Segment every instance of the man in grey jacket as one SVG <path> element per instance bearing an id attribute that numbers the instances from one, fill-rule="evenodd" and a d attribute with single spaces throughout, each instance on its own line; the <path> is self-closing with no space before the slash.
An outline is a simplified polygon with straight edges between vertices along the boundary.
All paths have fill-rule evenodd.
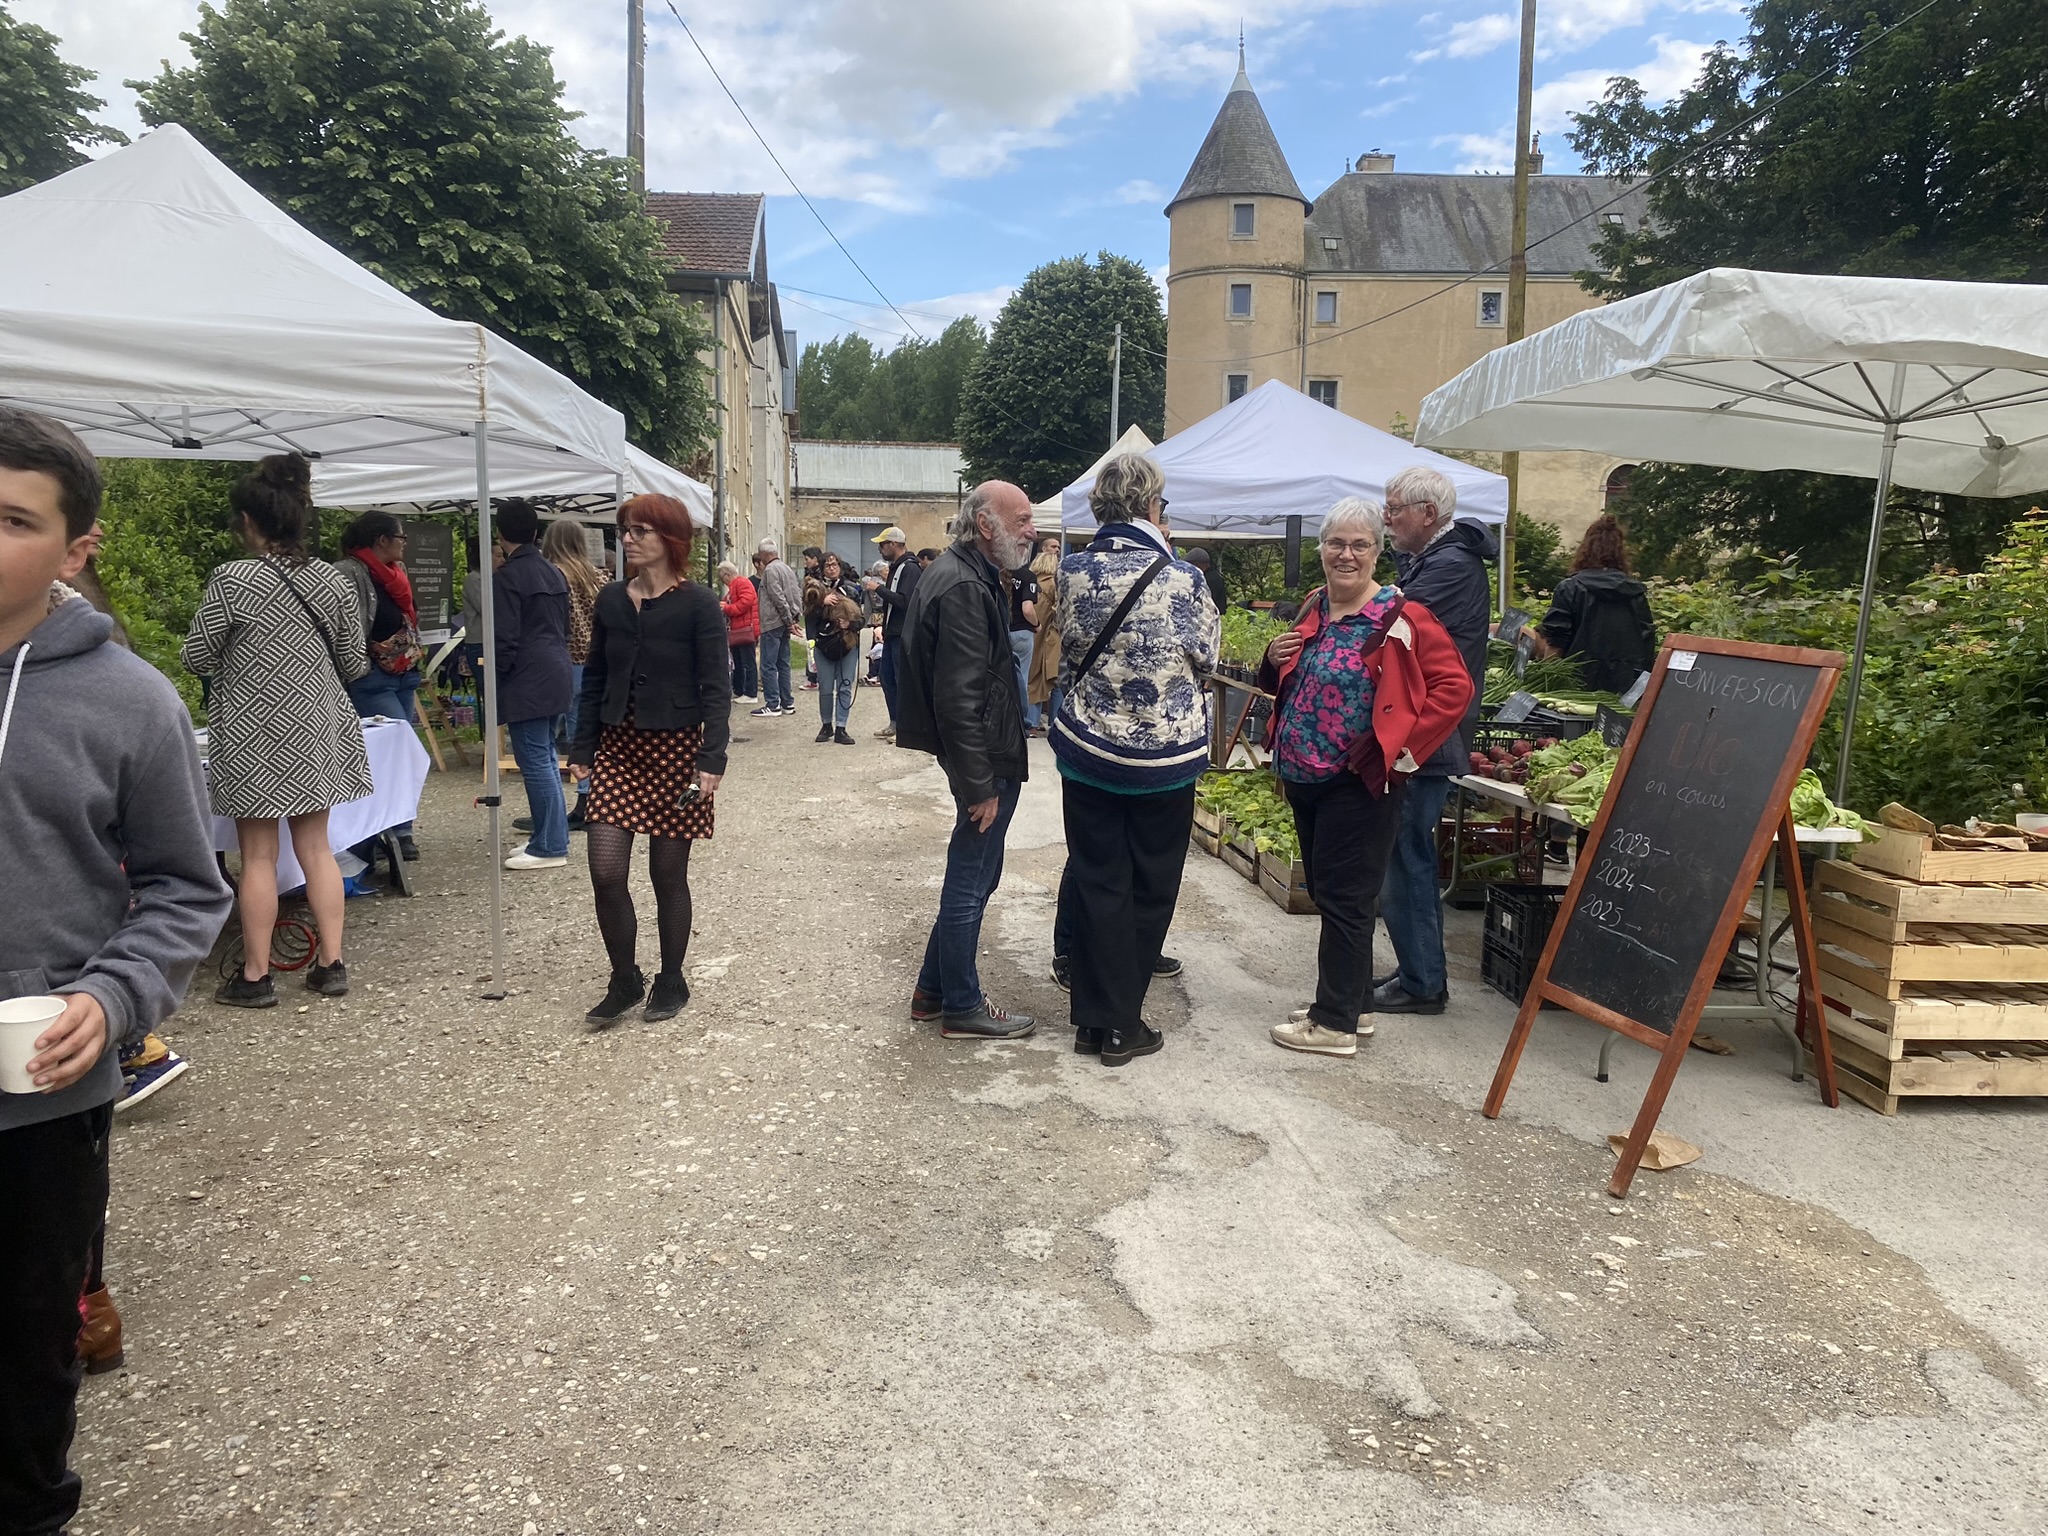
<path id="1" fill-rule="evenodd" d="M 945 1038 L 1016 1038 L 1032 1032 L 1034 1020 L 999 1008 L 982 991 L 975 958 L 985 907 L 1001 878 L 1005 836 L 1028 772 L 1027 748 L 1009 640 L 1009 604 L 1001 583 L 1002 573 L 1022 564 L 1031 550 L 1032 506 L 1021 488 L 998 480 L 970 491 L 956 520 L 954 541 L 918 580 L 905 615 L 899 677 L 897 746 L 933 753 L 947 776 L 957 808 L 938 911 L 911 1000 L 912 1019 L 938 1022 Z"/>
<path id="2" fill-rule="evenodd" d="M 63 425 L 29 412 L 0 407 L 0 827 L 7 829 L 8 857 L 0 862 L 0 999 L 49 999 L 62 1010 L 37 1032 L 27 1070 L 34 1089 L 0 1096 L 0 1527 L 57 1532 L 76 1514 L 82 1483 L 67 1467 L 78 1380 L 79 1301 L 108 1197 L 108 1141 L 114 1104 L 122 1092 L 117 1052 L 171 1015 L 218 933 L 232 902 L 215 862 L 204 784 L 188 715 L 166 678 L 110 640 L 112 621 L 79 597 L 51 605 L 52 587 L 84 566 L 100 504 L 100 474 L 90 451 Z"/>
<path id="3" fill-rule="evenodd" d="M 795 573 L 780 557 L 776 540 L 762 539 L 755 558 L 759 573 L 759 653 L 762 706 L 750 712 L 755 717 L 771 717 L 795 713 L 790 660 L 790 640 L 803 618 L 801 588 Z"/>

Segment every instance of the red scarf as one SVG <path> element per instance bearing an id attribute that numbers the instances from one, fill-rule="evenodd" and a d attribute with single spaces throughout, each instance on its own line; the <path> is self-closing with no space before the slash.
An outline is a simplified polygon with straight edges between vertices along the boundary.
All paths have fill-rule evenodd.
<path id="1" fill-rule="evenodd" d="M 401 610 L 408 625 L 417 627 L 417 615 L 415 599 L 408 575 L 401 567 L 381 561 L 369 548 L 350 552 L 366 566 L 374 582 Z"/>

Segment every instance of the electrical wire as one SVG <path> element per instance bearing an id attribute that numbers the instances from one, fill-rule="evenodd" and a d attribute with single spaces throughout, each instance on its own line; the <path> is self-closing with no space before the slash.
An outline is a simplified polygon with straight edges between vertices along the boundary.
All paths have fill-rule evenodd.
<path id="1" fill-rule="evenodd" d="M 1673 174 L 1692 159 L 1750 127 L 1815 84 L 1834 78 L 1845 66 L 1866 51 L 1945 1 L 1927 0 L 1918 9 L 1851 49 L 1832 72 L 1813 75 L 1767 106 L 1689 150 L 1660 171 L 1630 185 L 1627 189 L 1524 246 L 1526 252 L 1557 238 L 1574 227 L 1604 213 Z M 1400 306 L 1352 326 L 1290 346 L 1265 352 L 1207 359 L 1189 359 L 1126 343 L 1131 349 L 1156 358 L 1200 366 L 1300 355 L 1305 347 L 1319 345 L 1375 326 L 1501 271 L 1510 263 L 1510 256 Z"/>
<path id="2" fill-rule="evenodd" d="M 821 292 L 778 282 L 776 285 L 780 291 L 798 293 L 817 298 L 869 308 L 890 307 L 851 297 Z M 966 316 L 953 315 L 906 306 L 901 312 L 928 319 L 950 323 Z"/>

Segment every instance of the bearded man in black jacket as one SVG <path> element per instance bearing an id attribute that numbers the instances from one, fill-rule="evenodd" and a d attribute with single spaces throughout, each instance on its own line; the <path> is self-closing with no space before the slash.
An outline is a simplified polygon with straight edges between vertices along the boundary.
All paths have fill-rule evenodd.
<path id="1" fill-rule="evenodd" d="M 1500 547 L 1492 531 L 1476 521 L 1455 519 L 1456 490 L 1447 477 L 1432 468 L 1417 466 L 1397 472 L 1385 485 L 1386 526 L 1402 594 L 1428 608 L 1457 645 L 1474 683 L 1471 705 L 1461 726 L 1413 776 L 1401 809 L 1400 822 L 1383 881 L 1380 906 L 1398 962 L 1398 970 L 1375 986 L 1372 1005 L 1377 1012 L 1440 1014 L 1445 1008 L 1447 989 L 1436 835 L 1452 777 L 1465 771 L 1479 713 L 1490 615 L 1491 567 Z"/>
<path id="2" fill-rule="evenodd" d="M 970 491 L 955 522 L 953 542 L 918 579 L 905 612 L 898 669 L 897 746 L 933 753 L 947 775 L 957 809 L 937 916 L 910 1003 L 915 1021 L 938 1021 L 945 1038 L 1017 1038 L 1031 1033 L 1035 1020 L 1000 1008 L 983 994 L 975 961 L 985 908 L 1001 877 L 1006 832 L 1028 773 L 1026 739 L 1009 632 L 1010 607 L 1001 576 L 1028 561 L 1033 543 L 1032 505 L 1019 486 L 991 480 Z"/>

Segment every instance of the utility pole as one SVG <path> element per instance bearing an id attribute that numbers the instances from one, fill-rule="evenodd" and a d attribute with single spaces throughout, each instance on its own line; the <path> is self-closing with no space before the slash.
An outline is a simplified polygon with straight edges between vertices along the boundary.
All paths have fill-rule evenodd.
<path id="1" fill-rule="evenodd" d="M 1112 389 L 1110 408 L 1110 444 L 1112 448 L 1119 439 L 1121 352 L 1122 323 L 1118 321 L 1115 327 L 1114 354 Z"/>
<path id="2" fill-rule="evenodd" d="M 632 163 L 632 179 L 635 192 L 644 194 L 646 189 L 645 166 L 645 17 L 644 0 L 627 0 L 628 15 L 627 128 L 627 157 Z"/>
<path id="3" fill-rule="evenodd" d="M 1530 190 L 1533 74 L 1536 28 L 1536 0 L 1522 0 L 1512 219 L 1505 340 L 1510 344 L 1523 338 L 1526 328 L 1528 216 Z M 1513 590 L 1515 561 L 1514 524 L 1519 511 L 1520 452 L 1504 453 L 1502 467 L 1508 490 L 1508 520 L 1503 529 L 1502 604 L 1504 608 Z"/>

